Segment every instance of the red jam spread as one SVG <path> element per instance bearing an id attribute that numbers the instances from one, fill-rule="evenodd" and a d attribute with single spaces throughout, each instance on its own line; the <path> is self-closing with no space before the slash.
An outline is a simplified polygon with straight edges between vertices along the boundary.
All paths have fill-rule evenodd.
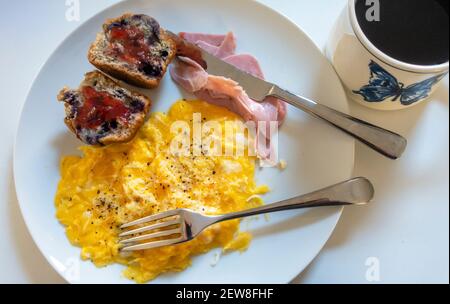
<path id="1" fill-rule="evenodd" d="M 113 27 L 110 31 L 109 36 L 109 40 L 111 44 L 114 54 L 122 60 L 127 62 L 131 64 L 138 65 L 146 60 L 146 58 L 150 56 L 149 46 L 146 42 L 145 36 L 142 30 L 135 26 L 123 26 L 121 27 Z M 116 45 L 117 42 L 120 46 Z"/>
<path id="2" fill-rule="evenodd" d="M 95 129 L 102 125 L 105 122 L 109 122 L 119 120 L 124 120 L 126 123 L 126 119 L 130 114 L 130 109 L 126 107 L 123 103 L 106 92 L 100 92 L 89 86 L 86 86 L 82 88 L 81 92 L 84 98 L 84 104 L 78 108 L 77 115 L 75 119 L 75 126 L 87 129 Z"/>

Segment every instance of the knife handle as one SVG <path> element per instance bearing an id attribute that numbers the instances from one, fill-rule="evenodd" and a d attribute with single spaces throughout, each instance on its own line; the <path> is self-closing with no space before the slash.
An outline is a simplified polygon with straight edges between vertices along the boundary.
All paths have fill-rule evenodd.
<path id="1" fill-rule="evenodd" d="M 407 140 L 400 135 L 369 123 L 315 102 L 306 98 L 282 89 L 274 85 L 269 95 L 280 99 L 308 113 L 329 123 L 357 139 L 383 155 L 392 159 L 396 159 L 400 157 L 406 148 Z"/>

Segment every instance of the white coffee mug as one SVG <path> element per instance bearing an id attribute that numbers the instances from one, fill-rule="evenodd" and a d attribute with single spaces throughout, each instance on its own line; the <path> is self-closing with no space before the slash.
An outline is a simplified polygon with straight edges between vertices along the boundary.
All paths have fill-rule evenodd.
<path id="1" fill-rule="evenodd" d="M 441 79 L 448 73 L 449 62 L 435 65 L 418 65 L 406 63 L 392 58 L 374 46 L 364 34 L 358 22 L 355 7 L 356 0 L 350 0 L 339 17 L 332 31 L 326 47 L 326 54 L 333 65 L 351 98 L 360 103 L 371 108 L 383 110 L 392 110 L 403 109 L 417 104 L 429 97 L 436 88 Z"/>

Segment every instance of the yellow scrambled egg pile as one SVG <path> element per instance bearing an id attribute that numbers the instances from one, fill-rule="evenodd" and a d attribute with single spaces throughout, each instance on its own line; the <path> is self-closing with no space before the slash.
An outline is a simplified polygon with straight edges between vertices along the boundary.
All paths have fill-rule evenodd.
<path id="1" fill-rule="evenodd" d="M 118 241 L 119 226 L 128 221 L 148 215 L 177 208 L 188 208 L 207 214 L 218 214 L 241 210 L 260 204 L 260 200 L 249 199 L 268 190 L 266 186 L 257 186 L 254 180 L 255 158 L 250 156 L 207 156 L 203 155 L 175 156 L 169 148 L 174 135 L 170 128 L 174 121 L 184 121 L 192 125 L 193 113 L 201 113 L 202 121 L 216 121 L 223 125 L 226 120 L 239 120 L 239 117 L 225 109 L 200 101 L 177 101 L 167 113 L 153 113 L 134 139 L 128 143 L 99 147 L 84 146 L 80 148 L 84 156 L 66 156 L 61 161 L 61 177 L 55 199 L 57 219 L 66 227 L 67 236 L 72 244 L 81 247 L 81 258 L 92 261 L 96 266 L 104 266 L 116 262 L 127 266 L 123 275 L 138 282 L 146 282 L 165 272 L 182 270 L 189 266 L 193 255 L 203 253 L 215 247 L 223 247 L 225 251 L 232 250 L 245 250 L 252 237 L 247 233 L 239 233 L 239 224 L 237 220 L 220 223 L 209 228 L 192 241 L 171 246 L 125 253 L 120 252 Z M 230 144 L 223 135 L 222 141 L 225 145 Z"/>

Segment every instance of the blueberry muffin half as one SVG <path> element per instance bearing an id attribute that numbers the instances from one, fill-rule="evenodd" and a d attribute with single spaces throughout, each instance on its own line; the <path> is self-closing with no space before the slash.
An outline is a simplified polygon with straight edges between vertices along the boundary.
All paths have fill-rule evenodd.
<path id="1" fill-rule="evenodd" d="M 122 87 L 112 79 L 97 71 L 93 71 L 86 74 L 84 79 L 78 89 L 63 88 L 57 96 L 58 100 L 64 102 L 66 116 L 64 120 L 69 129 L 83 142 L 90 145 L 105 145 L 113 143 L 125 142 L 131 140 L 144 122 L 145 117 L 149 110 L 152 101 L 147 97 L 141 94 L 129 90 Z"/>
<path id="2" fill-rule="evenodd" d="M 88 60 L 95 66 L 102 71 L 116 78 L 124 81 L 130 84 L 145 88 L 153 88 L 158 86 L 160 81 L 165 73 L 168 65 L 172 60 L 176 53 L 176 44 L 153 17 L 141 14 L 125 14 L 117 18 L 107 20 L 103 25 L 103 31 L 98 34 L 95 41 L 91 46 L 88 53 Z"/>

